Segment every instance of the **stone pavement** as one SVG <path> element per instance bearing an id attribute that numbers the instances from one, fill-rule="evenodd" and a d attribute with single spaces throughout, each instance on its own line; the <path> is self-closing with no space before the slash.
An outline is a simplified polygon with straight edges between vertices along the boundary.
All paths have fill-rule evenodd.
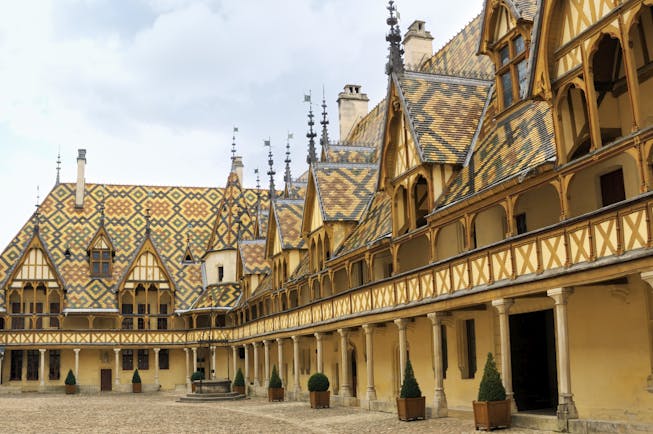
<path id="1" fill-rule="evenodd" d="M 374 412 L 348 407 L 338 407 L 313 411 L 307 402 L 270 403 L 260 398 L 231 402 L 188 404 L 175 402 L 180 394 L 169 393 L 69 395 L 25 393 L 18 395 L 0 395 L 0 407 L 4 416 L 0 428 L 0 432 L 37 432 L 41 433 L 60 432 L 84 433 L 109 432 L 113 433 L 132 432 L 219 432 L 242 433 L 465 433 L 474 433 L 472 420 L 461 418 L 432 419 L 414 422 L 399 422 L 394 414 Z M 541 434 L 545 431 L 513 429 L 494 432 L 505 433 Z"/>

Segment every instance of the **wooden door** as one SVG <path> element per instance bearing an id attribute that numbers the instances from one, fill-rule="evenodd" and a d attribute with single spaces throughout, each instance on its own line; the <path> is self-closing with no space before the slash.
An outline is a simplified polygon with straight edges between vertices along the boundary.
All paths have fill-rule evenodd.
<path id="1" fill-rule="evenodd" d="M 101 369 L 101 391 L 111 391 L 112 389 L 112 373 L 111 369 Z"/>

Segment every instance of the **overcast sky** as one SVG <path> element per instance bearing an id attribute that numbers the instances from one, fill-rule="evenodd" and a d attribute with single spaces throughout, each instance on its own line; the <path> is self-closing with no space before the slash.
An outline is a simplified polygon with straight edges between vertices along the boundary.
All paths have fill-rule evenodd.
<path id="1" fill-rule="evenodd" d="M 87 148 L 86 182 L 101 183 L 197 186 L 224 186 L 227 175 L 233 125 L 238 126 L 238 153 L 244 157 L 245 186 L 255 186 L 254 168 L 268 169 L 262 139 L 271 137 L 277 172 L 277 186 L 281 185 L 287 131 L 295 133 L 291 144 L 294 176 L 305 170 L 307 109 L 302 95 L 312 89 L 314 102 L 320 103 L 324 84 L 329 113 L 331 139 L 338 139 L 336 98 L 346 83 L 361 84 L 370 99 L 370 109 L 384 97 L 388 80 L 384 73 L 387 50 L 386 0 L 232 0 L 226 1 L 154 0 L 22 0 L 0 2 L 0 182 L 4 204 L 0 228 L 0 252 L 32 214 L 39 185 L 42 199 L 55 184 L 57 151 L 62 150 L 61 182 L 75 182 L 77 148 Z M 402 34 L 415 19 L 423 19 L 434 37 L 434 49 L 439 48 L 482 10 L 482 0 L 397 0 Z M 264 174 L 261 184 L 268 185 Z"/>

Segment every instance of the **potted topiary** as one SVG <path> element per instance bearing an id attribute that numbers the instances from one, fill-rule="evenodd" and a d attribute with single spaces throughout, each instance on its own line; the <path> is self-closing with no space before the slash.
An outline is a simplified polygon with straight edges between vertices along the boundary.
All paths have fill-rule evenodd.
<path id="1" fill-rule="evenodd" d="M 311 408 L 317 409 L 322 408 L 329 408 L 330 404 L 330 392 L 328 389 L 330 384 L 327 376 L 319 372 L 312 375 L 311 376 L 308 381 L 308 389 L 310 393 L 310 400 Z"/>
<path id="2" fill-rule="evenodd" d="M 481 429 L 490 430 L 496 428 L 511 426 L 511 401 L 506 399 L 506 392 L 497 369 L 492 353 L 488 353 L 488 355 L 479 389 L 478 401 L 473 402 L 474 417 L 476 429 Z"/>
<path id="3" fill-rule="evenodd" d="M 69 371 L 66 377 L 65 382 L 65 390 L 66 394 L 75 394 L 77 391 L 76 378 L 71 369 L 69 369 Z"/>
<path id="4" fill-rule="evenodd" d="M 244 395 L 246 394 L 246 390 L 244 378 L 242 371 L 239 367 L 238 370 L 236 374 L 234 379 L 232 388 L 233 392 L 239 393 L 240 395 Z"/>
<path id="5" fill-rule="evenodd" d="M 397 398 L 398 419 L 405 421 L 409 421 L 419 419 L 425 419 L 425 397 L 422 396 L 421 391 L 415 377 L 411 362 L 408 360 L 406 364 L 403 383 L 401 389 L 399 398 Z"/>
<path id="6" fill-rule="evenodd" d="M 132 389 L 133 393 L 140 393 L 142 392 L 142 388 L 141 379 L 137 368 L 134 372 L 132 379 Z"/>
<path id="7" fill-rule="evenodd" d="M 268 387 L 268 395 L 269 401 L 284 401 L 284 389 L 282 386 L 282 382 L 279 376 L 278 371 L 276 365 L 273 367 Z"/>
<path id="8" fill-rule="evenodd" d="M 196 389 L 196 382 L 204 379 L 204 373 L 200 371 L 194 371 L 190 378 L 191 382 L 192 392 L 195 393 Z"/>

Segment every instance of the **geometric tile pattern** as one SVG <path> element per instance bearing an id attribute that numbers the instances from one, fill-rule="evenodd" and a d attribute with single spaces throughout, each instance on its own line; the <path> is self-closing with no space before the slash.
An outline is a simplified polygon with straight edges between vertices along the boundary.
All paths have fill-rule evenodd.
<path id="1" fill-rule="evenodd" d="M 552 116 L 547 102 L 525 102 L 523 107 L 501 121 L 476 147 L 468 165 L 463 168 L 450 185 L 448 194 L 444 195 L 436 205 L 437 208 L 459 201 L 516 175 L 547 162 L 555 162 L 556 154 Z"/>
<path id="2" fill-rule="evenodd" d="M 401 92 L 421 150 L 424 162 L 455 164 L 463 164 L 485 105 L 491 82 L 460 78 L 455 78 L 413 73 L 407 73 L 398 80 Z"/>
<path id="3" fill-rule="evenodd" d="M 241 294 L 240 287 L 238 284 L 228 283 L 227 284 L 209 285 L 201 294 L 192 305 L 191 309 L 212 308 L 230 308 L 236 306 Z"/>
<path id="4" fill-rule="evenodd" d="M 257 240 L 248 240 L 240 241 L 238 246 L 241 260 L 242 269 L 244 275 L 261 274 L 267 274 L 270 270 L 269 266 L 265 258 L 265 239 L 259 239 Z"/>
<path id="5" fill-rule="evenodd" d="M 312 167 L 316 188 L 322 211 L 324 221 L 342 220 L 357 221 L 367 206 L 375 190 L 378 170 L 376 165 L 316 163 Z"/>
<path id="6" fill-rule="evenodd" d="M 385 192 L 377 192 L 374 196 L 371 202 L 368 210 L 364 213 L 363 218 L 347 238 L 338 252 L 339 255 L 355 250 L 376 241 L 392 232 L 391 207 L 391 202 L 388 196 Z"/>
<path id="7" fill-rule="evenodd" d="M 275 223 L 278 231 L 277 235 L 280 239 L 282 250 L 303 248 L 304 244 L 304 240 L 301 236 L 301 226 L 304 207 L 304 200 L 276 199 L 273 203 L 273 208 Z"/>
<path id="8" fill-rule="evenodd" d="M 177 309 L 187 309 L 201 292 L 202 282 L 200 264 L 182 264 L 188 236 L 190 249 L 194 258 L 200 258 L 205 252 L 223 197 L 224 188 L 142 186 L 87 184 L 83 210 L 74 207 L 75 183 L 63 183 L 54 187 L 41 204 L 39 234 L 45 244 L 54 264 L 66 285 L 65 308 L 102 308 L 117 309 L 117 296 L 114 291 L 144 239 L 148 208 L 150 216 L 151 238 L 162 261 L 166 266 L 175 287 L 175 305 Z M 111 277 L 91 279 L 86 249 L 99 228 L 101 217 L 100 202 L 104 202 L 104 226 L 113 246 L 115 253 Z M 4 287 L 8 271 L 20 257 L 33 234 L 33 224 L 29 220 L 0 255 L 0 284 Z M 255 209 L 257 198 L 256 190 L 243 190 L 240 199 L 245 209 Z M 267 207 L 267 191 L 260 190 L 261 206 Z M 68 260 L 64 255 L 67 246 L 72 254 Z M 0 292 L 0 301 L 4 307 L 4 290 Z"/>
<path id="9" fill-rule="evenodd" d="M 517 13 L 516 19 L 521 19 L 532 22 L 537 12 L 537 0 L 507 0 L 508 3 L 512 4 L 512 5 Z"/>

